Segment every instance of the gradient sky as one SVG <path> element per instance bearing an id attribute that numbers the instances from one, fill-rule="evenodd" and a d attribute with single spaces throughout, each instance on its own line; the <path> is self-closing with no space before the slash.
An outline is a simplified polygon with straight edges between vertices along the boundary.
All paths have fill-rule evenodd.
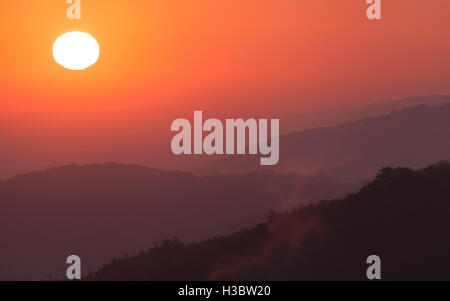
<path id="1" fill-rule="evenodd" d="M 66 0 L 28 0 L 24 1 L 3 1 L 0 7 L 0 138 L 4 146 L 0 151 L 0 164 L 8 165 L 12 172 L 72 162 L 110 160 L 130 160 L 153 148 L 169 152 L 170 122 L 179 117 L 191 117 L 194 109 L 201 109 L 212 117 L 284 117 L 342 105 L 354 105 L 389 99 L 449 92 L 450 72 L 450 0 L 383 0 L 382 21 L 368 21 L 364 12 L 368 7 L 365 0 L 232 0 L 224 1 L 202 0 L 126 0 L 82 0 L 82 21 L 70 21 L 65 16 Z M 88 32 L 99 41 L 101 49 L 100 61 L 88 70 L 77 72 L 66 70 L 53 61 L 52 44 L 60 34 L 75 30 Z"/>

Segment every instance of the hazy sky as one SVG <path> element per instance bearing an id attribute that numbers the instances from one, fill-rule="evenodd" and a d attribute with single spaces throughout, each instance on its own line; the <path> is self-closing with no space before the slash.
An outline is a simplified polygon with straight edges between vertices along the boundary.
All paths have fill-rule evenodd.
<path id="1" fill-rule="evenodd" d="M 65 0 L 28 0 L 24 1 L 2 1 L 0 12 L 0 137 L 13 151 L 14 160 L 34 160 L 29 150 L 34 147 L 36 162 L 40 162 L 38 152 L 61 158 L 56 164 L 83 159 L 95 161 L 96 157 L 82 154 L 97 154 L 99 158 L 129 157 L 147 147 L 164 148 L 168 145 L 170 121 L 180 117 L 191 117 L 194 110 L 200 109 L 212 117 L 282 117 L 345 104 L 363 104 L 379 100 L 449 92 L 450 72 L 450 0 L 384 0 L 382 6 L 383 21 L 368 21 L 365 12 L 368 6 L 365 0 L 235 0 L 222 1 L 202 0 L 131 0 L 123 1 L 82 0 L 82 21 L 68 21 L 65 12 L 67 5 Z M 59 35 L 75 30 L 88 32 L 96 38 L 101 48 L 100 61 L 90 69 L 79 72 L 68 71 L 55 63 L 52 56 L 52 44 Z M 0 153 L 0 162 L 10 161 L 7 157 L 12 151 L 3 149 Z M 136 138 L 143 134 L 147 135 L 145 141 Z M 127 145 L 127 152 L 118 145 Z"/>

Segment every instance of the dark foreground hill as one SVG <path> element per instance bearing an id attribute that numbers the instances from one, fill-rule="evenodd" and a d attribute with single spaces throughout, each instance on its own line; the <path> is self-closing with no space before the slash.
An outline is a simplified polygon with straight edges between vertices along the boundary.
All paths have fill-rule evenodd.
<path id="1" fill-rule="evenodd" d="M 74 254 L 82 257 L 84 271 L 98 267 L 109 259 L 126 251 L 134 253 L 167 236 L 176 236 L 188 241 L 205 239 L 214 235 L 225 235 L 262 221 L 270 210 L 291 208 L 299 203 L 314 201 L 321 198 L 342 195 L 352 190 L 354 186 L 335 182 L 324 176 L 303 176 L 292 174 L 278 174 L 271 172 L 263 172 L 244 175 L 217 175 L 200 178 L 188 173 L 164 171 L 140 166 L 114 164 L 94 165 L 68 166 L 22 175 L 0 183 L 0 235 L 2 242 L 0 249 L 0 279 L 7 280 L 46 279 L 49 274 L 59 277 L 65 274 L 67 256 Z"/>
<path id="2" fill-rule="evenodd" d="M 366 260 L 369 255 L 378 255 L 381 259 L 382 278 L 386 280 L 450 280 L 450 164 L 441 163 L 415 172 L 407 168 L 383 168 L 373 181 L 356 194 L 351 194 L 340 200 L 326 201 L 300 208 L 287 213 L 272 213 L 266 222 L 229 236 L 217 237 L 203 242 L 186 245 L 177 240 L 166 240 L 138 256 L 117 258 L 90 276 L 90 280 L 202 280 L 206 279 L 263 280 L 366 280 Z"/>

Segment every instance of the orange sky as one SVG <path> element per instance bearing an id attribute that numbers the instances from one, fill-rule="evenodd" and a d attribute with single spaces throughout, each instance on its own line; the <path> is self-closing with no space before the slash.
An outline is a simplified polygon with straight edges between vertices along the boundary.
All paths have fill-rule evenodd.
<path id="1" fill-rule="evenodd" d="M 383 20 L 372 22 L 365 17 L 366 0 L 191 0 L 126 0 L 82 0 L 82 21 L 69 21 L 65 16 L 66 0 L 28 0 L 24 1 L 2 1 L 0 8 L 0 139 L 22 150 L 22 157 L 30 157 L 26 150 L 46 137 L 45 147 L 40 145 L 42 153 L 66 153 L 62 161 L 79 159 L 82 152 L 108 151 L 108 145 L 138 143 L 132 138 L 145 132 L 149 141 L 158 136 L 166 143 L 171 119 L 191 116 L 194 109 L 204 110 L 211 116 L 254 117 L 259 116 L 282 117 L 345 104 L 360 104 L 387 99 L 449 92 L 450 72 L 450 2 L 446 0 L 383 0 Z M 101 47 L 100 61 L 88 70 L 77 72 L 65 70 L 53 61 L 52 44 L 59 35 L 72 30 L 86 31 L 97 39 Z M 0 153 L 0 162 L 7 160 L 4 148 Z M 120 158 L 133 155 L 134 149 Z M 68 139 L 67 146 L 60 139 Z M 157 147 L 164 148 L 160 141 Z"/>

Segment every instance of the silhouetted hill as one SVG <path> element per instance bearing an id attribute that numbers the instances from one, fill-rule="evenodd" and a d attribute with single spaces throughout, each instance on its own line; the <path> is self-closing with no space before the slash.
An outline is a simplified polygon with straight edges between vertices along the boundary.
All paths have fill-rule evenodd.
<path id="1" fill-rule="evenodd" d="M 421 168 L 440 160 L 450 158 L 450 104 L 432 107 L 422 106 L 406 109 L 400 112 L 396 111 L 386 116 L 375 118 L 368 118 L 337 127 L 327 128 L 319 128 L 280 136 L 280 163 L 274 167 L 259 167 L 259 156 L 233 157 L 216 161 L 199 170 L 199 174 L 207 174 L 212 172 L 231 173 L 247 172 L 259 170 L 272 169 L 282 172 L 317 173 L 322 172 L 334 178 L 347 181 L 352 181 L 371 178 L 375 175 L 378 169 L 384 166 L 409 166 L 413 168 Z"/>
<path id="2" fill-rule="evenodd" d="M 284 209 L 322 198 L 343 195 L 357 186 L 335 182 L 324 176 L 305 177 L 293 174 L 276 174 L 272 172 L 264 172 L 232 176 L 217 175 L 201 178 L 188 173 L 163 171 L 140 166 L 115 164 L 82 166 L 73 165 L 17 176 L 7 181 L 0 182 L 0 236 L 3 242 L 0 252 L 0 279 L 44 279 L 51 273 L 62 276 L 66 270 L 65 258 L 73 253 L 83 258 L 84 271 L 95 267 L 123 251 L 135 252 L 166 236 L 170 237 L 175 235 L 189 241 L 203 239 L 216 235 L 223 235 L 264 220 L 265 214 L 272 209 Z"/>
<path id="3" fill-rule="evenodd" d="M 293 117 L 283 119 L 282 127 L 284 133 L 291 132 L 296 132 L 310 129 L 328 127 L 334 127 L 339 126 L 345 123 L 354 122 L 366 118 L 374 118 L 389 114 L 393 111 L 400 111 L 408 108 L 422 105 L 435 106 L 439 106 L 450 103 L 450 95 L 430 95 L 428 96 L 423 96 L 407 98 L 398 100 L 380 101 L 366 105 L 354 106 L 342 106 L 313 113 L 303 114 Z"/>
<path id="4" fill-rule="evenodd" d="M 200 243 L 184 244 L 177 239 L 165 240 L 137 256 L 116 258 L 96 272 L 90 275 L 89 280 L 211 280 L 215 279 L 232 280 L 366 280 L 366 260 L 369 255 L 378 255 L 381 259 L 382 279 L 387 280 L 450 280 L 450 167 L 449 163 L 441 163 L 418 171 L 413 171 L 407 168 L 383 168 L 373 181 L 359 191 L 340 200 L 326 201 L 299 208 L 288 213 L 272 213 L 266 222 L 228 236 L 217 237 Z"/>

